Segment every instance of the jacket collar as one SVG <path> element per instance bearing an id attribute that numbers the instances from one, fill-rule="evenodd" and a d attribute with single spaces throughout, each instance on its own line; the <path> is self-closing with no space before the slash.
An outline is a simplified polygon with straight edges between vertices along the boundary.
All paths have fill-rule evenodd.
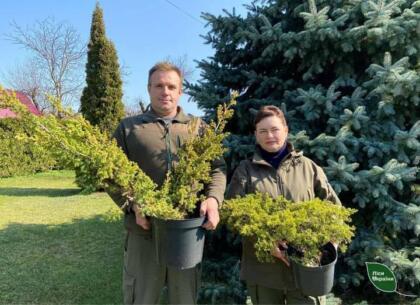
<path id="1" fill-rule="evenodd" d="M 281 163 L 282 164 L 286 162 L 287 160 L 292 159 L 297 159 L 301 157 L 303 155 L 302 152 L 298 152 L 295 150 L 293 145 L 289 142 L 287 142 L 287 148 L 289 152 L 284 158 Z M 256 145 L 252 159 L 252 163 L 257 164 L 269 166 L 271 167 L 271 165 L 266 161 L 262 158 L 259 147 L 257 146 Z"/>
<path id="2" fill-rule="evenodd" d="M 151 108 L 153 107 L 147 107 L 149 108 L 143 115 L 143 119 L 146 123 L 150 123 L 164 120 Z M 173 120 L 175 122 L 182 123 L 186 123 L 190 122 L 192 118 L 191 116 L 184 113 L 183 109 L 179 106 L 177 108 L 177 113 Z"/>

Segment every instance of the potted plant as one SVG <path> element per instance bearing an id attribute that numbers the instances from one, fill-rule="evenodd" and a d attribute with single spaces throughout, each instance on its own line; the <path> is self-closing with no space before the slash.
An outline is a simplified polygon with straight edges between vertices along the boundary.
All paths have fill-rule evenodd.
<path id="1" fill-rule="evenodd" d="M 354 227 L 349 225 L 351 215 L 356 211 L 332 203 L 318 199 L 302 202 L 294 203 L 282 197 L 272 198 L 266 194 L 256 193 L 225 201 L 222 210 L 222 218 L 229 228 L 243 236 L 254 240 L 257 259 L 262 262 L 275 262 L 271 252 L 274 245 L 280 240 L 287 240 L 289 255 L 296 283 L 305 295 L 318 296 L 327 294 L 332 288 L 334 272 L 334 266 L 337 258 L 335 248 L 330 242 L 333 241 L 341 246 L 344 251 L 354 233 Z M 329 260 L 325 254 L 329 254 Z"/>
<path id="2" fill-rule="evenodd" d="M 227 134 L 223 132 L 226 122 L 234 113 L 229 107 L 234 104 L 235 94 L 228 106 L 219 106 L 217 113 L 217 122 L 213 121 L 205 127 L 201 137 L 194 137 L 187 141 L 178 152 L 178 163 L 169 173 L 162 187 L 159 191 L 163 200 L 156 203 L 145 202 L 139 206 L 145 215 L 153 217 L 153 222 L 157 259 L 164 262 L 168 265 L 184 269 L 193 267 L 201 261 L 203 252 L 205 233 L 201 226 L 205 221 L 204 217 L 197 217 L 191 218 L 197 210 L 197 204 L 205 199 L 202 193 L 205 184 L 210 182 L 211 164 L 214 159 L 222 157 L 225 150 L 222 143 Z M 193 122 L 191 129 L 196 129 Z"/>
<path id="3" fill-rule="evenodd" d="M 219 106 L 217 113 L 217 119 L 204 127 L 202 137 L 191 137 L 178 152 L 179 162 L 168 174 L 163 186 L 159 188 L 136 164 L 129 160 L 118 146 L 114 140 L 103 134 L 80 115 L 59 108 L 60 118 L 52 115 L 34 116 L 12 95 L 0 88 L 0 108 L 9 108 L 17 114 L 17 118 L 25 129 L 32 132 L 16 134 L 16 139 L 31 140 L 39 146 L 48 148 L 58 163 L 66 168 L 70 168 L 76 171 L 79 184 L 84 186 L 85 192 L 94 191 L 98 185 L 113 192 L 119 192 L 125 199 L 139 205 L 140 209 L 145 216 L 153 217 L 157 233 L 166 241 L 173 242 L 173 236 L 168 236 L 166 232 L 173 232 L 173 226 L 180 220 L 186 220 L 186 224 L 181 224 L 181 236 L 189 235 L 192 239 L 200 242 L 199 246 L 193 244 L 193 249 L 201 247 L 197 259 L 201 260 L 204 234 L 199 232 L 204 219 L 193 220 L 189 219 L 202 198 L 201 193 L 206 183 L 210 181 L 211 164 L 214 159 L 222 157 L 224 150 L 222 142 L 227 135 L 223 130 L 227 121 L 233 114 L 231 107 L 235 102 L 237 94 L 233 92 L 231 102 L 227 105 Z M 168 260 L 168 257 L 162 257 L 162 253 L 168 253 L 182 259 L 168 262 L 172 264 L 180 263 L 180 268 L 189 267 L 197 262 L 185 262 L 186 253 L 179 255 L 173 253 L 180 243 L 175 242 L 175 246 L 168 245 L 168 251 L 159 251 L 158 255 L 160 259 Z M 189 234 L 185 233 L 186 229 L 190 230 L 191 224 L 197 232 Z M 172 230 L 166 230 L 165 225 L 170 225 Z M 195 129 L 193 125 L 198 121 L 193 121 L 191 128 Z"/>

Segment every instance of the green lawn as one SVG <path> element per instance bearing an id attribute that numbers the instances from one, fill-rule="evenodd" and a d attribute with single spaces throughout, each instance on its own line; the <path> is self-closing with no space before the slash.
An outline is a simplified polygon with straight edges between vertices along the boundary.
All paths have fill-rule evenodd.
<path id="1" fill-rule="evenodd" d="M 122 294 L 121 290 L 123 246 L 124 232 L 122 222 L 116 217 L 108 217 L 118 212 L 116 207 L 106 193 L 98 193 L 83 195 L 74 183 L 74 173 L 69 171 L 55 171 L 31 176 L 0 179 L 0 304 L 20 303 L 45 304 L 115 304 L 122 303 Z"/>

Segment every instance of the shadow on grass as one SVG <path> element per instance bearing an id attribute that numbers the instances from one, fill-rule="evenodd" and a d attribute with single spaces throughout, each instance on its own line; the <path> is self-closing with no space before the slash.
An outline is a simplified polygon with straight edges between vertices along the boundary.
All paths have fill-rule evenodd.
<path id="1" fill-rule="evenodd" d="M 81 188 L 66 188 L 62 189 L 56 188 L 24 188 L 8 187 L 0 188 L 0 195 L 9 196 L 35 196 L 58 197 L 64 197 L 76 195 L 81 194 Z"/>
<path id="2" fill-rule="evenodd" d="M 63 225 L 11 224 L 0 232 L 0 264 L 2 271 L 0 275 L 0 304 L 24 303 L 41 304 L 39 303 L 60 304 L 122 304 L 122 266 L 124 231 L 121 221 L 117 220 L 106 220 L 102 217 L 97 216 L 89 219 L 80 219 Z"/>

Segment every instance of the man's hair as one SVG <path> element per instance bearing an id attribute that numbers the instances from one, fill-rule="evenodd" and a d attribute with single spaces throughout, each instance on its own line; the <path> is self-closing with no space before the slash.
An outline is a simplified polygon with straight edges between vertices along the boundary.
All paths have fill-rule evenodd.
<path id="1" fill-rule="evenodd" d="M 164 62 L 159 62 L 154 65 L 149 71 L 148 78 L 148 85 L 150 85 L 150 82 L 152 74 L 157 71 L 175 71 L 178 75 L 180 77 L 181 85 L 182 87 L 183 79 L 183 73 L 181 69 L 177 66 L 176 65 L 166 61 L 162 61 Z"/>
<path id="2" fill-rule="evenodd" d="M 271 105 L 267 106 L 262 106 L 257 113 L 254 120 L 254 127 L 256 130 L 256 125 L 262 120 L 265 118 L 274 116 L 279 118 L 281 122 L 284 127 L 287 127 L 287 123 L 284 114 L 278 107 Z"/>

